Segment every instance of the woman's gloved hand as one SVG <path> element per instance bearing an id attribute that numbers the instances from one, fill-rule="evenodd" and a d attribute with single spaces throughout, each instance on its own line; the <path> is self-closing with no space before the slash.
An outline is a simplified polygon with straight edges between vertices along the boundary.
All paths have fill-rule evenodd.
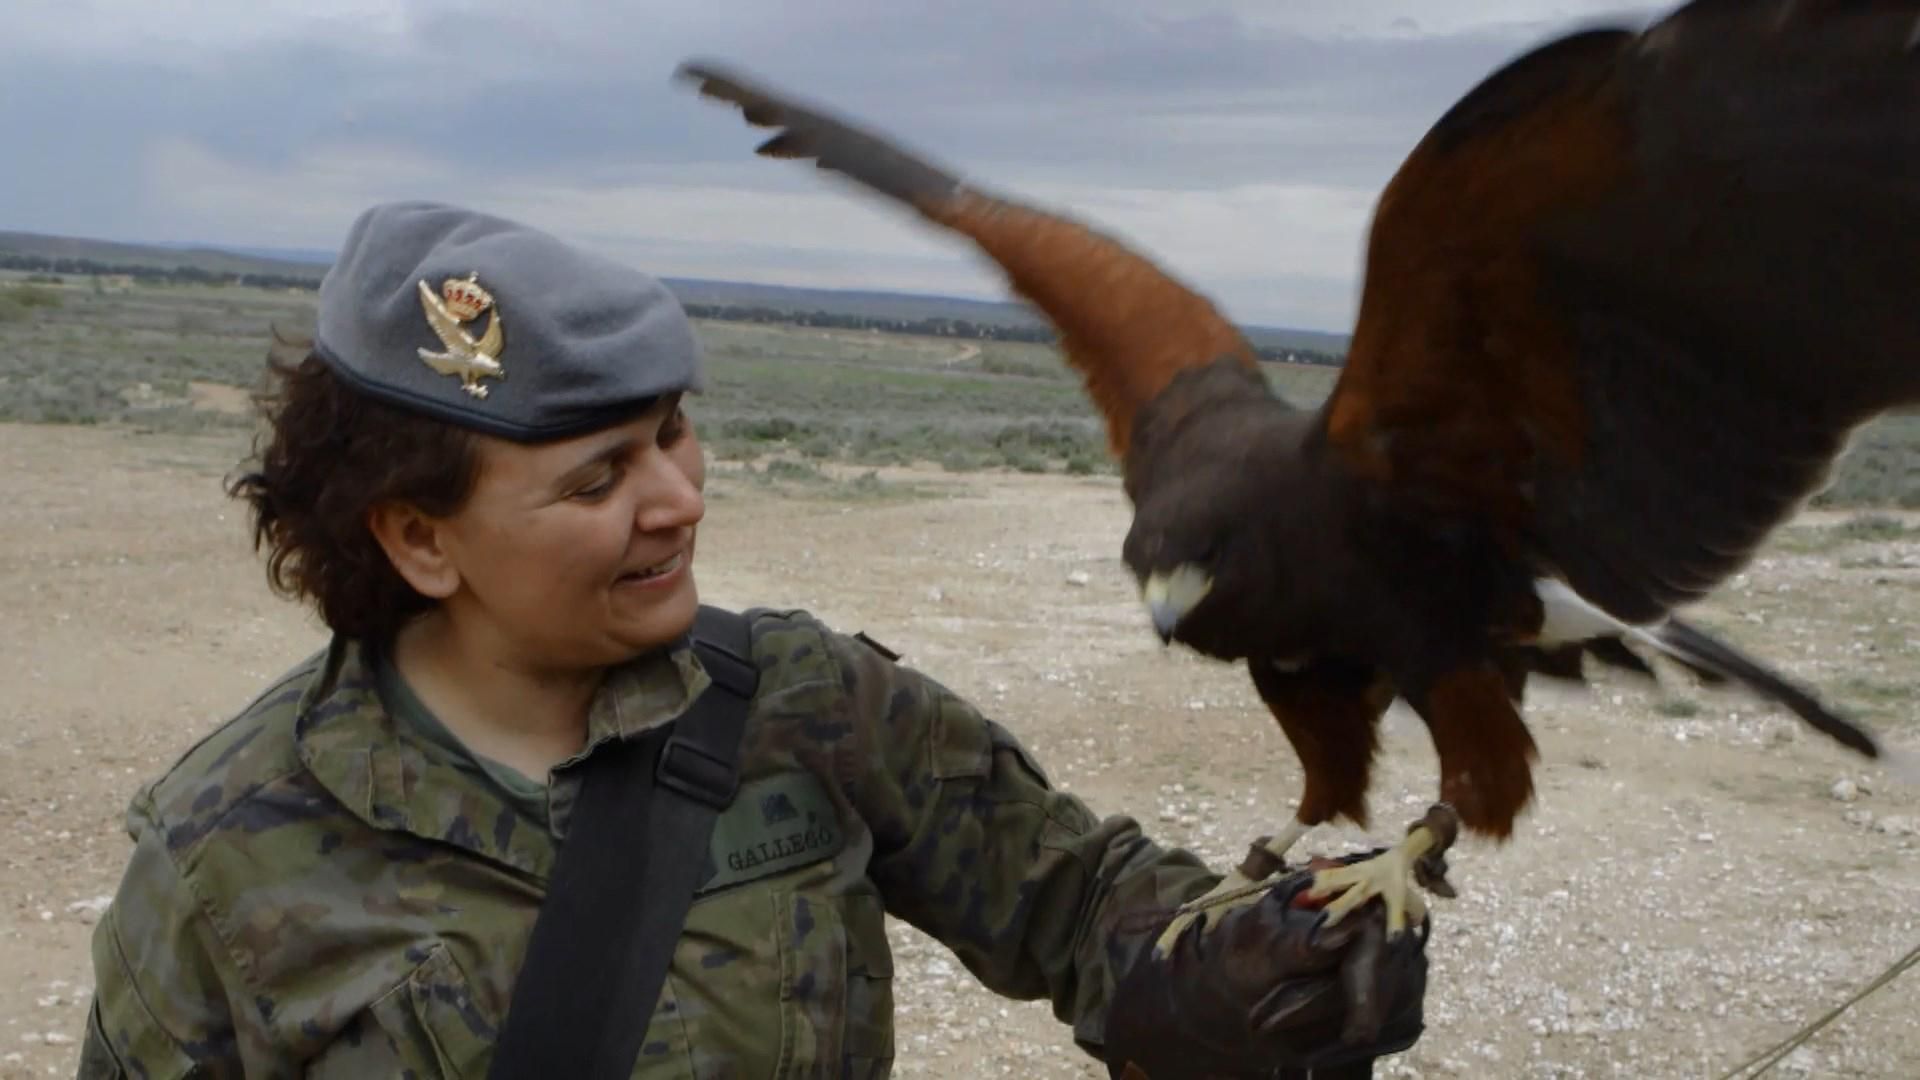
<path id="1" fill-rule="evenodd" d="M 1255 901 L 1206 911 L 1161 954 L 1149 942 L 1117 988 L 1106 1026 L 1105 1060 L 1115 1080 L 1170 1080 L 1269 1077 L 1281 1070 L 1326 1069 L 1405 1050 L 1422 1034 L 1428 918 L 1388 942 L 1384 908 L 1376 901 L 1353 911 L 1328 928 L 1318 904 L 1305 899 L 1315 871 L 1371 857 L 1376 852 L 1314 861 L 1285 875 Z"/>

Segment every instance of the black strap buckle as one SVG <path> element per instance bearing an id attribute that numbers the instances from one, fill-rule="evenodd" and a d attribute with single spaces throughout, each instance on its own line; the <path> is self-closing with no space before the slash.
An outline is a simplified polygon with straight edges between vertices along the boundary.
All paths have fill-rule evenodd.
<path id="1" fill-rule="evenodd" d="M 723 810 L 733 801 L 739 786 L 738 775 L 733 763 L 712 753 L 697 742 L 676 732 L 666 739 L 656 766 L 656 783 L 696 801 Z"/>

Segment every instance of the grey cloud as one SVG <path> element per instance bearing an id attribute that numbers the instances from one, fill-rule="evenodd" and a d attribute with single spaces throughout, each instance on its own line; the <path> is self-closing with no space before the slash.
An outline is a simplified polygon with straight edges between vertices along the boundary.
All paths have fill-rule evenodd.
<path id="1" fill-rule="evenodd" d="M 318 147 L 381 147 L 438 161 L 451 190 L 422 193 L 479 200 L 513 191 L 715 185 L 777 193 L 821 190 L 808 171 L 751 160 L 756 131 L 669 81 L 674 64 L 690 55 L 724 59 L 796 92 L 842 109 L 983 180 L 1013 189 L 1204 191 L 1259 184 L 1319 185 L 1373 193 L 1441 110 L 1487 71 L 1561 25 L 1511 23 L 1434 36 L 1403 25 L 1379 36 L 1307 32 L 1252 22 L 1218 6 L 1166 1 L 1128 12 L 1125 6 L 994 0 L 959 5 L 845 0 L 661 5 L 658 11 L 553 0 L 537 4 L 413 5 L 397 30 L 259 36 L 243 50 L 196 47 L 188 24 L 176 52 L 79 57 L 51 49 L 22 53 L 0 41 L 0 140 L 29 148 L 0 187 L 0 226 L 147 239 L 192 239 L 177 231 L 207 218 L 167 217 L 167 200 L 143 188 L 143 149 L 163 139 L 195 145 L 242 171 L 294 170 Z M 1352 266 L 1338 265 L 1323 278 L 1208 281 L 1237 296 L 1287 296 L 1276 304 L 1317 325 L 1338 324 L 1350 303 Z M 788 249 L 773 237 L 750 261 L 772 273 L 858 274 L 849 252 Z M 700 244 L 701 222 L 688 221 L 682 234 L 653 239 L 699 263 L 746 257 L 736 246 Z M 897 257 L 904 276 L 929 280 L 953 259 Z M 220 223 L 229 243 L 266 232 L 263 222 L 234 219 Z"/>
<path id="2" fill-rule="evenodd" d="M 93 122 L 127 140 L 162 127 L 249 160 L 272 161 L 306 142 L 340 139 L 391 141 L 479 168 L 531 172 L 736 158 L 744 140 L 737 124 L 668 83 L 673 64 L 690 53 L 732 59 L 778 83 L 848 110 L 969 165 L 1080 169 L 1088 182 L 1119 180 L 1192 186 L 1270 180 L 1305 169 L 1321 180 L 1375 181 L 1382 155 L 1405 149 L 1447 102 L 1526 41 L 1512 32 L 1431 38 L 1318 39 L 1254 28 L 1228 14 L 1137 19 L 1091 7 L 993 1 L 969 5 L 857 4 L 827 0 L 773 15 L 685 26 L 674 39 L 590 19 L 567 6 L 424 13 L 402 41 L 359 52 L 343 41 L 276 44 L 242 55 L 210 57 L 189 70 L 134 65 L 6 76 L 12 100 L 76 95 Z"/>

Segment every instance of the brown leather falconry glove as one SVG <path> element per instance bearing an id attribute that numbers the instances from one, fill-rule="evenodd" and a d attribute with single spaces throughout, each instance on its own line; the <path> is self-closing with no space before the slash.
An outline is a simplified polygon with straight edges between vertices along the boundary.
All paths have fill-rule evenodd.
<path id="1" fill-rule="evenodd" d="M 1316 870 L 1367 858 L 1378 852 L 1315 861 L 1286 875 L 1252 903 L 1211 909 L 1184 931 L 1166 954 L 1157 954 L 1150 938 L 1118 987 L 1107 1020 L 1104 1059 L 1114 1080 L 1194 1080 L 1305 1075 L 1291 1070 L 1357 1069 L 1348 1075 L 1369 1076 L 1366 1061 L 1410 1047 L 1422 1033 L 1429 921 L 1425 919 L 1388 943 L 1383 905 L 1371 901 L 1328 928 L 1318 904 L 1305 899 Z"/>

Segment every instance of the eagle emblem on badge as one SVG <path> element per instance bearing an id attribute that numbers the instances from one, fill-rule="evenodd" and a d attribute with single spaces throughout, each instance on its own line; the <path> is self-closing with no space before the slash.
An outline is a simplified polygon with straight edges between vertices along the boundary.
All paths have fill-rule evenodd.
<path id="1" fill-rule="evenodd" d="M 477 273 L 470 273 L 464 278 L 447 278 L 437 296 L 424 279 L 417 284 L 427 321 L 444 346 L 443 352 L 418 348 L 419 358 L 436 372 L 460 377 L 463 391 L 476 398 L 486 398 L 489 389 L 480 382 L 486 377 L 505 379 L 505 369 L 497 357 L 503 343 L 503 329 L 492 295 L 477 283 Z M 492 310 L 487 327 L 477 341 L 462 325 Z"/>

